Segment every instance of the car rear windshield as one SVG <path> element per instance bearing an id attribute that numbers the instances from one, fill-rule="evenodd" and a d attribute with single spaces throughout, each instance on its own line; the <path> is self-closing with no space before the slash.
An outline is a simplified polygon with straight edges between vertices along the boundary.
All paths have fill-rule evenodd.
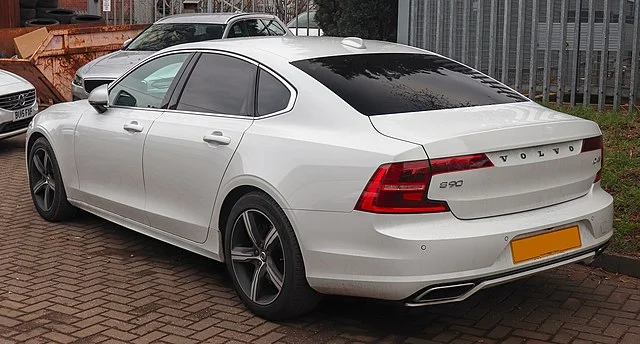
<path id="1" fill-rule="evenodd" d="M 126 50 L 143 51 L 158 51 L 168 47 L 180 44 L 210 40 L 221 39 L 225 28 L 224 24 L 205 24 L 183 23 L 155 24 L 144 31 L 130 43 Z"/>
<path id="2" fill-rule="evenodd" d="M 527 101 L 528 99 L 498 82 L 468 67 L 445 58 L 429 54 L 402 54 L 385 53 L 381 54 L 362 54 L 324 57 L 292 62 L 293 65 L 305 72 L 331 90 L 358 111 L 369 116 L 397 113 L 415 112 Z"/>

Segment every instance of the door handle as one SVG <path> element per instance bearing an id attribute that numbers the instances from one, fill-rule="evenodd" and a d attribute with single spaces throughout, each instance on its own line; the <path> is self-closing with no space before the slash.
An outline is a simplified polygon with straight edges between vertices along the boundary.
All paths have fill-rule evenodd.
<path id="1" fill-rule="evenodd" d="M 223 145 L 229 145 L 231 141 L 230 137 L 223 136 L 222 132 L 218 131 L 214 131 L 214 132 L 210 134 L 203 137 L 203 141 L 207 142 L 207 143 Z"/>
<path id="2" fill-rule="evenodd" d="M 123 128 L 127 131 L 130 132 L 142 132 L 144 128 L 144 126 L 137 123 L 139 122 L 135 121 L 132 121 L 129 123 L 125 124 Z"/>

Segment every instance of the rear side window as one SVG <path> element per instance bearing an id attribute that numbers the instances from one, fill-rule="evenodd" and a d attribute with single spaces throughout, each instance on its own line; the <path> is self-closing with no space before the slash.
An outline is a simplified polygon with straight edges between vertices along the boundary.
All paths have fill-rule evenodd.
<path id="1" fill-rule="evenodd" d="M 214 54 L 203 54 L 198 61 L 185 85 L 177 105 L 177 110 L 191 111 L 205 113 L 248 116 L 252 111 L 252 100 L 255 94 L 255 81 L 257 70 L 257 66 L 230 56 Z"/>
<path id="2" fill-rule="evenodd" d="M 292 64 L 323 84 L 358 111 L 369 116 L 397 113 L 415 112 L 527 101 L 529 100 L 504 85 L 468 67 L 444 58 L 428 54 L 357 54 L 353 55 L 325 57 L 292 62 Z"/>
<path id="3" fill-rule="evenodd" d="M 275 113 L 286 109 L 289 103 L 291 96 L 290 90 L 271 74 L 261 69 L 259 77 L 258 96 L 257 108 L 259 116 Z"/>

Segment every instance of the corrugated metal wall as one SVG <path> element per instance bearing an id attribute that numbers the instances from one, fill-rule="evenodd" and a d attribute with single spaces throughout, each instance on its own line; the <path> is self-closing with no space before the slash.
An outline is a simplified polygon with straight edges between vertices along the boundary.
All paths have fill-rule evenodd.
<path id="1" fill-rule="evenodd" d="M 574 104 L 581 102 L 611 103 L 616 107 L 630 99 L 634 105 L 636 94 L 638 75 L 636 59 L 632 58 L 634 46 L 637 42 L 639 27 L 635 24 L 640 13 L 632 0 L 406 0 L 409 4 L 407 40 L 409 44 L 439 53 L 470 65 L 510 85 L 533 98 L 540 97 L 546 101 L 550 99 Z"/>

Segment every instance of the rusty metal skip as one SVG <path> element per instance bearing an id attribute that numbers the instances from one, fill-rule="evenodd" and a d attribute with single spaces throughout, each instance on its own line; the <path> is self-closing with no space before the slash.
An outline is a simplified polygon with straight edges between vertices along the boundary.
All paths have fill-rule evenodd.
<path id="1" fill-rule="evenodd" d="M 38 49 L 31 57 L 23 59 L 17 58 L 12 58 L 15 54 L 14 38 L 37 29 L 31 27 L 4 29 L 0 29 L 0 62 L 0 68 L 20 75 L 32 83 L 36 88 L 40 104 L 46 106 L 59 102 L 72 101 L 71 82 L 77 70 L 85 64 L 94 59 L 112 52 L 121 49 L 124 41 L 137 35 L 149 25 L 102 26 L 58 25 L 48 28 L 49 33 Z"/>

